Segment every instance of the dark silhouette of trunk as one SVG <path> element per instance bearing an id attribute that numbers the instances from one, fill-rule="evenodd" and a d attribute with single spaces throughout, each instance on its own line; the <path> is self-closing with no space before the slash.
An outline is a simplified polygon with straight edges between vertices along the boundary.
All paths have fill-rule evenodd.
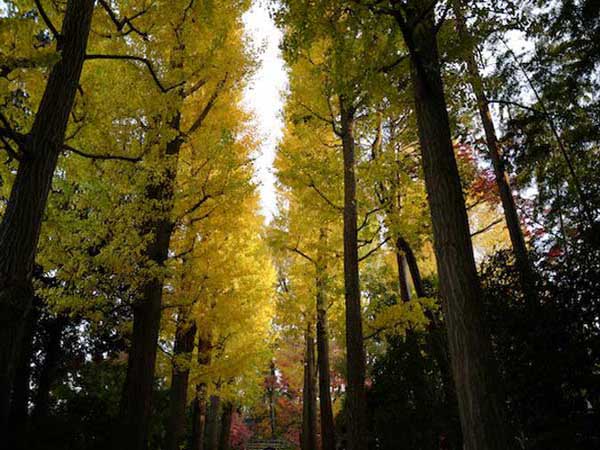
<path id="1" fill-rule="evenodd" d="M 193 402 L 192 435 L 191 450 L 204 450 L 204 440 L 206 428 L 207 412 L 207 387 L 205 383 L 198 383 L 196 386 L 196 397 Z M 199 366 L 205 366 L 210 365 L 212 348 L 212 339 L 210 333 L 204 334 L 199 331 L 198 336 L 198 350 L 197 361 Z"/>
<path id="2" fill-rule="evenodd" d="M 478 66 L 473 48 L 469 48 L 464 54 L 464 58 L 467 68 L 470 84 L 476 97 L 479 114 L 485 134 L 487 147 L 494 171 L 496 183 L 503 208 L 504 215 L 512 246 L 523 292 L 530 306 L 534 306 L 537 302 L 537 295 L 535 289 L 535 281 L 528 253 L 509 179 L 505 169 L 505 164 L 496 132 L 483 82 Z M 464 19 L 460 0 L 454 0 L 454 7 L 456 22 L 456 26 L 461 42 L 470 43 L 472 39 Z"/>
<path id="3" fill-rule="evenodd" d="M 405 258 L 401 252 L 397 251 L 396 254 L 396 259 L 398 271 L 398 280 L 400 293 L 400 297 L 403 302 L 407 302 L 411 299 L 410 293 L 406 271 L 405 262 L 404 264 Z"/>
<path id="4" fill-rule="evenodd" d="M 133 332 L 128 361 L 126 379 L 120 404 L 120 424 L 121 429 L 119 447 L 129 450 L 145 450 L 147 446 L 149 422 L 152 411 L 152 399 L 158 336 L 160 327 L 163 288 L 164 280 L 161 273 L 151 279 L 142 287 L 141 296 L 133 305 Z M 183 141 L 179 136 L 167 144 L 164 155 L 160 158 L 163 164 L 163 173 L 158 183 L 149 185 L 146 189 L 146 197 L 149 202 L 161 205 L 161 210 L 155 212 L 155 216 L 147 226 L 147 231 L 152 233 L 153 237 L 146 251 L 149 261 L 155 263 L 157 267 L 163 267 L 167 259 L 173 225 L 171 217 L 173 206 L 173 197 L 178 157 Z M 178 132 L 181 116 L 178 112 L 169 126 Z"/>
<path id="5" fill-rule="evenodd" d="M 210 406 L 207 423 L 207 450 L 218 450 L 219 438 L 219 422 L 221 410 L 220 406 L 221 400 L 218 395 L 210 395 Z"/>
<path id="6" fill-rule="evenodd" d="M 327 314 L 326 287 L 326 268 L 321 265 L 317 266 L 316 283 L 317 339 L 317 359 L 319 386 L 319 397 L 321 433 L 321 450 L 335 450 L 335 431 L 330 388 L 331 384 L 330 379 L 329 346 L 329 330 Z"/>
<path id="7" fill-rule="evenodd" d="M 7 438 L 8 442 L 8 448 L 16 450 L 24 450 L 28 448 L 29 413 L 31 371 L 31 364 L 33 357 L 33 343 L 39 316 L 39 298 L 34 298 L 34 306 L 30 311 L 25 326 L 21 351 L 19 356 L 20 360 L 16 370 L 11 402 L 10 409 L 10 415 L 8 421 L 10 433 Z"/>
<path id="8" fill-rule="evenodd" d="M 219 445 L 218 450 L 230 450 L 231 432 L 233 413 L 234 410 L 232 402 L 225 402 L 222 413 L 221 420 L 221 430 L 219 434 Z"/>
<path id="9" fill-rule="evenodd" d="M 435 251 L 446 322 L 455 386 L 457 395 L 465 449 L 470 450 L 505 450 L 514 447 L 505 416 L 505 407 L 498 391 L 498 380 L 489 335 L 484 329 L 481 301 L 482 294 L 475 265 L 468 221 L 459 175 L 452 144 L 448 115 L 441 76 L 434 21 L 434 9 L 416 0 L 411 0 L 395 17 L 401 28 L 410 54 L 412 83 L 425 178 L 432 219 Z"/>
<path id="10" fill-rule="evenodd" d="M 275 388 L 277 380 L 276 379 L 276 372 L 274 360 L 271 360 L 270 367 L 271 384 L 268 388 L 269 415 L 270 428 L 271 434 L 271 438 L 275 439 L 276 431 L 276 425 L 275 402 Z"/>
<path id="11" fill-rule="evenodd" d="M 410 273 L 413 286 L 417 297 L 426 297 L 426 295 L 416 257 L 411 247 L 405 239 L 400 235 L 396 240 L 396 244 L 397 252 L 403 254 Z"/>
<path id="12" fill-rule="evenodd" d="M 172 379 L 170 393 L 170 404 L 169 419 L 165 446 L 166 450 L 179 450 L 186 422 L 185 417 L 185 413 L 187 402 L 187 394 L 189 382 L 190 365 L 194 344 L 196 332 L 196 325 L 195 321 L 189 319 L 189 313 L 186 309 L 182 308 L 178 314 L 174 348 L 174 358 L 172 373 Z"/>
<path id="13" fill-rule="evenodd" d="M 6 431 L 11 388 L 20 350 L 25 322 L 32 304 L 33 290 L 31 282 L 34 262 L 42 221 L 53 176 L 63 144 L 70 113 L 74 102 L 83 66 L 95 0 L 68 0 L 60 38 L 57 47 L 61 56 L 50 72 L 47 84 L 30 132 L 20 144 L 22 156 L 0 227 L 0 432 Z"/>
<path id="14" fill-rule="evenodd" d="M 346 331 L 347 385 L 347 418 L 349 450 L 366 450 L 367 445 L 365 375 L 366 371 L 365 352 L 363 340 L 362 314 L 359 281 L 359 271 L 356 190 L 355 168 L 354 109 L 344 98 L 340 98 L 341 127 L 344 167 L 344 210 L 343 214 L 345 307 Z"/>
<path id="15" fill-rule="evenodd" d="M 305 346 L 304 369 L 304 382 L 302 398 L 303 402 L 302 422 L 301 445 L 302 450 L 317 450 L 317 418 L 316 397 L 315 362 L 314 339 L 312 328 L 312 324 L 308 321 L 305 333 Z"/>
<path id="16" fill-rule="evenodd" d="M 59 316 L 49 322 L 47 329 L 48 334 L 45 349 L 45 353 L 43 365 L 40 373 L 37 391 L 35 396 L 34 407 L 32 414 L 32 418 L 33 428 L 37 428 L 46 421 L 49 413 L 50 403 L 50 392 L 53 385 L 56 380 L 61 360 L 61 343 L 64 329 L 68 320 L 65 317 Z"/>

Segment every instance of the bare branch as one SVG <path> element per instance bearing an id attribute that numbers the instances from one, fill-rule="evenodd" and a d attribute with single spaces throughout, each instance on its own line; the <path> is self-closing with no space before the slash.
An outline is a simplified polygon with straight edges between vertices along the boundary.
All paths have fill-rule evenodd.
<path id="1" fill-rule="evenodd" d="M 211 110 L 216 102 L 217 99 L 224 87 L 228 78 L 228 73 L 226 73 L 224 77 L 218 83 L 214 91 L 209 100 L 186 134 L 188 135 L 192 134 L 200 128 Z"/>
<path id="2" fill-rule="evenodd" d="M 364 260 L 371 256 L 387 243 L 390 239 L 390 237 L 386 237 L 384 240 L 379 243 L 379 244 L 364 255 L 357 260 L 360 262 Z"/>
<path id="3" fill-rule="evenodd" d="M 185 84 L 185 81 L 180 82 L 171 86 L 167 87 L 164 86 L 157 75 L 155 70 L 151 62 L 147 59 L 143 57 L 128 55 L 120 55 L 98 54 L 89 54 L 84 58 L 87 60 L 101 59 L 104 60 L 124 60 L 135 61 L 143 63 L 147 68 L 158 87 L 162 93 L 166 93 Z"/>
<path id="4" fill-rule="evenodd" d="M 140 30 L 134 26 L 133 21 L 139 17 L 147 12 L 147 9 L 144 9 L 136 13 L 130 17 L 124 17 L 123 19 L 119 19 L 117 15 L 106 1 L 107 0 L 98 0 L 100 4 L 107 13 L 112 21 L 115 25 L 119 33 L 126 35 L 133 32 L 141 36 L 144 40 L 148 40 L 148 34 Z M 129 27 L 129 30 L 123 31 L 126 25 Z"/>
<path id="5" fill-rule="evenodd" d="M 335 204 L 318 188 L 311 176 L 311 180 L 308 186 L 308 187 L 312 188 L 325 202 L 333 208 L 342 212 L 344 208 Z"/>
<path id="6" fill-rule="evenodd" d="M 80 150 L 68 145 L 63 144 L 63 148 L 68 151 L 76 154 L 83 157 L 92 159 L 97 160 L 119 160 L 132 163 L 136 163 L 141 161 L 143 157 L 143 154 L 137 157 L 133 157 L 122 155 L 96 154 L 91 154 Z"/>
<path id="7" fill-rule="evenodd" d="M 60 44 L 62 39 L 61 35 L 51 21 L 45 11 L 41 4 L 40 0 L 35 0 L 35 4 L 37 8 L 42 19 L 46 25 L 57 42 Z"/>
<path id="8" fill-rule="evenodd" d="M 498 219 L 497 219 L 488 225 L 481 229 L 473 233 L 471 233 L 471 237 L 474 237 L 480 234 L 482 234 L 488 231 L 495 226 L 502 222 L 503 220 L 504 219 L 500 218 Z"/>

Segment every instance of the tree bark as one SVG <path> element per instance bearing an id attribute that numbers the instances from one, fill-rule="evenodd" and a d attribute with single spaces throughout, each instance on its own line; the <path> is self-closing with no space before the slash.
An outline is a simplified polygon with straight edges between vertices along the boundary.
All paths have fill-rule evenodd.
<path id="1" fill-rule="evenodd" d="M 221 430 L 219 436 L 219 445 L 218 450 L 230 450 L 231 432 L 233 413 L 234 410 L 232 402 L 226 402 L 223 406 L 223 410 L 221 418 Z"/>
<path id="2" fill-rule="evenodd" d="M 340 96 L 341 127 L 344 167 L 344 211 L 343 215 L 344 251 L 344 269 L 347 366 L 347 417 L 349 450 L 366 450 L 367 444 L 365 375 L 366 371 L 365 352 L 363 338 L 362 316 L 359 277 L 358 243 L 355 166 L 354 115 L 353 107 L 347 104 L 347 100 Z"/>
<path id="3" fill-rule="evenodd" d="M 329 330 L 327 314 L 326 288 L 324 279 L 326 271 L 324 267 L 317 267 L 316 284 L 317 334 L 317 360 L 319 383 L 319 397 L 321 433 L 321 450 L 335 450 L 335 432 L 332 403 L 330 390 L 331 386 L 330 375 L 329 348 Z"/>
<path id="4" fill-rule="evenodd" d="M 94 6 L 94 0 L 68 0 L 58 48 L 61 57 L 52 69 L 31 130 L 20 147 L 23 154 L 0 227 L 0 432 L 5 431 L 8 415 L 10 395 L 15 370 L 19 355 L 25 321 L 31 307 L 33 292 L 31 281 L 34 262 L 41 226 L 54 171 L 63 145 L 70 112 L 74 102 L 82 70 Z"/>
<path id="5" fill-rule="evenodd" d="M 471 37 L 464 18 L 460 0 L 455 0 L 453 5 L 456 18 L 456 26 L 460 40 L 470 46 L 464 57 L 469 77 L 469 81 L 476 98 L 479 113 L 486 137 L 486 142 L 491 160 L 509 234 L 523 292 L 529 305 L 534 307 L 537 302 L 537 295 L 535 289 L 535 280 L 528 253 L 509 179 L 505 169 L 505 164 L 496 132 L 483 82 L 471 43 Z"/>
<path id="6" fill-rule="evenodd" d="M 216 395 L 210 395 L 210 406 L 207 423 L 207 450 L 218 450 L 219 438 L 219 429 L 220 409 L 221 401 L 220 396 Z"/>
<path id="7" fill-rule="evenodd" d="M 152 411 L 152 399 L 158 338 L 159 334 L 164 280 L 163 275 L 159 273 L 143 285 L 141 297 L 133 304 L 133 332 L 128 362 L 126 379 L 120 404 L 120 424 L 121 432 L 119 447 L 128 450 L 146 450 L 147 444 L 150 418 Z M 182 139 L 178 136 L 167 144 L 164 154 L 161 158 L 164 172 L 157 183 L 148 186 L 146 196 L 149 202 L 159 204 L 162 208 L 148 224 L 147 229 L 153 236 L 146 251 L 148 260 L 163 268 L 167 258 L 173 226 L 171 216 L 173 208 L 173 196 L 179 151 L 183 143 Z M 178 133 L 181 117 L 179 111 L 172 120 L 170 127 Z"/>
<path id="8" fill-rule="evenodd" d="M 317 422 L 316 393 L 314 339 L 312 328 L 312 324 L 308 321 L 305 333 L 305 346 L 304 371 L 303 402 L 302 425 L 301 443 L 302 450 L 317 450 Z"/>
<path id="9" fill-rule="evenodd" d="M 22 347 L 20 354 L 20 360 L 15 373 L 15 380 L 13 387 L 10 409 L 10 414 L 8 422 L 10 433 L 8 437 L 8 448 L 16 450 L 24 450 L 28 448 L 29 410 L 29 405 L 31 393 L 30 385 L 31 379 L 31 364 L 33 356 L 33 343 L 39 316 L 39 298 L 34 298 L 35 305 L 30 311 L 24 331 Z"/>
<path id="10" fill-rule="evenodd" d="M 189 313 L 183 307 L 178 314 L 174 350 L 174 358 L 172 373 L 172 380 L 170 392 L 170 406 L 169 419 L 166 438 L 166 450 L 178 450 L 180 447 L 185 425 L 185 411 L 187 403 L 187 394 L 189 382 L 190 365 L 194 344 L 196 332 L 196 326 L 195 321 L 189 319 Z"/>
<path id="11" fill-rule="evenodd" d="M 193 414 L 192 435 L 191 450 L 204 450 L 204 440 L 206 428 L 207 410 L 207 403 L 206 399 L 207 393 L 207 388 L 206 383 L 202 382 L 197 384 L 196 389 L 196 397 L 193 403 Z M 198 332 L 198 350 L 197 361 L 199 366 L 205 366 L 210 365 L 212 348 L 212 338 L 210 333 L 206 334 Z"/>
<path id="12" fill-rule="evenodd" d="M 410 52 L 411 76 L 426 185 L 432 218 L 435 250 L 440 284 L 440 292 L 443 299 L 454 380 L 458 401 L 465 448 L 469 450 L 504 450 L 515 447 L 505 417 L 505 407 L 498 391 L 498 380 L 489 335 L 484 328 L 481 301 L 482 294 L 476 270 L 466 210 L 457 166 L 452 145 L 449 121 L 440 69 L 434 21 L 434 9 L 416 0 L 411 0 L 396 17 Z"/>

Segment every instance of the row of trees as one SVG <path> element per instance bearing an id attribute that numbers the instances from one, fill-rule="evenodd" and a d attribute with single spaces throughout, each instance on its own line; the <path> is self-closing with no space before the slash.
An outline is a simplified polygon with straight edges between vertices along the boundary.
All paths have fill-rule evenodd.
<path id="1" fill-rule="evenodd" d="M 304 341 L 301 440 L 302 449 L 325 448 L 336 449 L 336 437 L 344 448 L 459 448 L 476 449 L 551 448 L 555 439 L 568 443 L 596 442 L 588 421 L 598 413 L 594 361 L 598 331 L 593 318 L 599 296 L 591 280 L 597 277 L 597 194 L 594 163 L 598 153 L 597 88 L 597 7 L 590 2 L 558 2 L 554 5 L 449 1 L 289 1 L 276 5 L 274 16 L 284 31 L 283 53 L 290 67 L 290 91 L 285 112 L 286 130 L 276 162 L 280 186 L 281 211 L 272 231 L 272 245 L 279 252 L 281 329 Z M 344 375 L 345 391 L 336 433 L 332 433 L 332 372 Z M 568 348 L 573 353 L 576 367 L 589 375 L 562 378 L 556 374 L 574 363 L 548 361 Z M 345 360 L 329 361 L 330 345 L 346 350 Z M 499 253 L 481 268 L 475 264 L 508 245 L 509 252 Z M 560 283 L 570 276 L 575 280 L 572 292 Z M 513 48 L 521 44 L 530 51 L 522 56 Z M 586 348 L 587 358 L 578 352 L 576 341 Z M 562 382 L 571 393 L 555 391 Z M 316 409 L 317 372 L 320 415 Z M 577 384 L 584 397 L 569 390 Z M 586 331 L 573 333 L 575 322 Z M 560 417 L 573 428 L 558 425 Z"/>
<path id="2" fill-rule="evenodd" d="M 231 424 L 238 408 L 260 397 L 261 372 L 270 359 L 273 269 L 262 237 L 262 225 L 251 159 L 258 143 L 249 116 L 240 106 L 243 89 L 254 68 L 254 56 L 246 46 L 241 18 L 249 2 L 147 1 L 114 1 L 70 0 L 66 2 L 26 1 L 4 2 L 2 25 L 2 145 L 9 158 L 2 167 L 1 281 L 2 343 L 0 352 L 2 429 L 7 448 L 179 448 L 185 441 L 193 448 L 228 449 Z"/>

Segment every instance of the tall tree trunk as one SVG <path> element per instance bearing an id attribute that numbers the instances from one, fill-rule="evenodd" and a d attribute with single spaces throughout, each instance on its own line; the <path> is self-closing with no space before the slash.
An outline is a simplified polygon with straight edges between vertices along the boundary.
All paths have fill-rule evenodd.
<path id="1" fill-rule="evenodd" d="M 94 0 L 68 0 L 58 48 L 61 57 L 51 70 L 45 90 L 29 134 L 20 147 L 23 154 L 0 227 L 0 432 L 4 432 L 7 422 L 11 389 L 15 370 L 18 360 L 24 325 L 32 303 L 33 291 L 31 282 L 33 267 L 41 226 L 54 171 L 63 145 L 70 112 L 74 102 L 82 70 L 94 6 Z"/>
<path id="2" fill-rule="evenodd" d="M 395 16 L 401 28 L 410 53 L 412 82 L 425 178 L 433 224 L 434 241 L 441 295 L 443 299 L 454 379 L 458 401 L 465 448 L 469 450 L 505 450 L 514 447 L 506 420 L 505 407 L 498 392 L 498 380 L 489 335 L 484 328 L 481 301 L 482 294 L 475 265 L 467 215 L 457 166 L 452 145 L 449 121 L 440 69 L 434 21 L 434 9 L 416 0 L 411 0 L 401 13 Z"/>
<path id="3" fill-rule="evenodd" d="M 486 137 L 486 141 L 493 167 L 496 181 L 513 250 L 523 292 L 530 306 L 534 306 L 537 302 L 534 277 L 529 257 L 509 179 L 505 169 L 505 163 L 502 155 L 483 82 L 475 56 L 474 49 L 470 46 L 464 56 L 469 76 L 469 81 L 476 98 L 479 113 Z M 454 0 L 454 10 L 456 18 L 456 26 L 460 40 L 470 45 L 472 40 L 463 15 L 463 11 L 460 2 L 463 0 Z"/>
<path id="4" fill-rule="evenodd" d="M 341 123 L 341 133 L 343 149 L 344 171 L 344 211 L 343 215 L 344 251 L 344 268 L 347 369 L 347 417 L 349 450 L 366 450 L 367 446 L 365 375 L 366 371 L 365 352 L 363 338 L 361 299 L 359 283 L 359 274 L 356 189 L 355 169 L 354 108 L 341 96 L 340 101 Z"/>
<path id="5" fill-rule="evenodd" d="M 34 306 L 30 311 L 24 331 L 22 347 L 20 354 L 20 360 L 16 370 L 12 394 L 10 409 L 10 415 L 8 420 L 10 433 L 7 438 L 8 442 L 8 448 L 16 450 L 24 450 L 28 448 L 29 413 L 31 371 L 31 364 L 33 356 L 33 343 L 39 316 L 39 298 L 34 298 Z"/>
<path id="6" fill-rule="evenodd" d="M 216 395 L 210 395 L 210 406 L 207 423 L 207 450 L 218 450 L 219 438 L 219 431 L 220 407 L 221 401 L 220 396 Z"/>
<path id="7" fill-rule="evenodd" d="M 398 280 L 400 293 L 400 297 L 403 302 L 409 302 L 411 297 L 410 293 L 406 271 L 405 262 L 405 256 L 400 251 L 396 251 L 396 258 L 398 273 Z"/>
<path id="8" fill-rule="evenodd" d="M 193 403 L 193 417 L 191 450 L 203 450 L 205 437 L 207 413 L 207 385 L 203 382 L 196 385 L 196 397 Z M 205 366 L 210 365 L 212 348 L 212 338 L 210 333 L 205 334 L 200 331 L 198 333 L 198 349 L 197 360 L 199 366 Z"/>
<path id="9" fill-rule="evenodd" d="M 219 436 L 219 445 L 218 450 L 230 450 L 231 432 L 233 413 L 234 410 L 232 402 L 226 402 L 223 406 L 223 410 L 221 418 L 221 430 Z"/>
<path id="10" fill-rule="evenodd" d="M 178 314 L 174 348 L 174 357 L 172 373 L 172 380 L 170 392 L 170 406 L 169 419 L 166 438 L 166 450 L 179 450 L 185 426 L 185 413 L 187 402 L 187 394 L 189 382 L 190 365 L 194 344 L 196 332 L 196 324 L 194 320 L 189 321 L 189 311 L 183 307 Z"/>
<path id="11" fill-rule="evenodd" d="M 325 282 L 326 271 L 324 267 L 317 267 L 316 284 L 317 334 L 317 360 L 319 384 L 319 397 L 321 433 L 321 450 L 335 450 L 335 432 L 332 403 L 330 390 L 331 386 L 330 375 L 329 348 L 329 330 L 327 314 L 326 287 Z"/>
<path id="12" fill-rule="evenodd" d="M 316 393 L 314 339 L 312 328 L 312 324 L 308 321 L 305 334 L 304 380 L 303 393 L 302 433 L 301 438 L 302 450 L 317 450 L 317 421 L 316 398 Z"/>
<path id="13" fill-rule="evenodd" d="M 143 287 L 141 297 L 133 304 L 133 332 L 128 361 L 126 378 L 120 404 L 120 421 L 119 425 L 121 429 L 119 447 L 129 450 L 146 450 L 147 444 L 150 418 L 152 411 L 152 401 L 157 345 L 160 327 L 162 299 L 164 280 L 163 275 L 159 274 L 150 279 Z M 162 268 L 167 260 L 173 225 L 171 217 L 173 206 L 173 197 L 178 157 L 183 141 L 179 136 L 167 144 L 164 154 L 161 158 L 164 168 L 160 181 L 147 187 L 146 195 L 148 200 L 161 206 L 162 210 L 156 212 L 156 216 L 148 225 L 146 229 L 154 235 L 146 251 L 149 261 L 155 263 L 157 267 Z M 182 114 L 177 113 L 169 126 L 178 132 Z"/>
<path id="14" fill-rule="evenodd" d="M 46 421 L 49 413 L 50 403 L 50 392 L 53 385 L 56 380 L 61 357 L 61 344 L 63 333 L 67 319 L 61 316 L 58 316 L 48 324 L 48 339 L 46 343 L 44 360 L 39 379 L 37 391 L 35 396 L 34 407 L 32 414 L 32 421 L 34 429 L 38 427 Z"/>

